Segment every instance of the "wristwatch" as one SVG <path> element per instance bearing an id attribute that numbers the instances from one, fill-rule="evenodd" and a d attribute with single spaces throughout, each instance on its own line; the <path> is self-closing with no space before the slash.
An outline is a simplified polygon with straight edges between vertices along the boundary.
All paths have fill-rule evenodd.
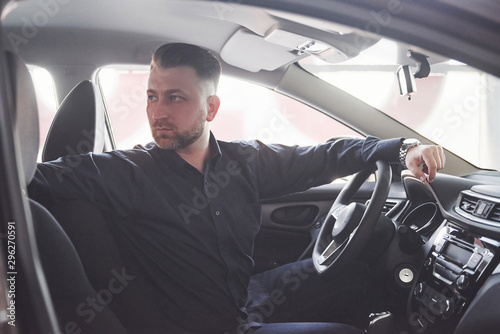
<path id="1" fill-rule="evenodd" d="M 408 150 L 416 146 L 421 145 L 420 141 L 416 139 L 405 139 L 402 144 L 399 154 L 399 159 L 400 163 L 403 168 L 403 169 L 407 169 L 406 162 L 406 158 Z"/>

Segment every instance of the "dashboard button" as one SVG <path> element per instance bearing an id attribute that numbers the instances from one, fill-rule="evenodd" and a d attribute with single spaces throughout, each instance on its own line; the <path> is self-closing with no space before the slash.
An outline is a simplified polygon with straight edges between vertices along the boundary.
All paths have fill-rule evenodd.
<path id="1" fill-rule="evenodd" d="M 467 267 L 471 269 L 475 269 L 481 261 L 482 259 L 482 255 L 477 253 L 474 253 L 469 260 L 467 264 Z"/>

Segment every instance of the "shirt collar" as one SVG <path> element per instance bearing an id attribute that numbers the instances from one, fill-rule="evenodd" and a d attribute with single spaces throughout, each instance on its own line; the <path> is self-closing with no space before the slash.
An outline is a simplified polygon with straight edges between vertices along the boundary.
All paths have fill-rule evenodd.
<path id="1" fill-rule="evenodd" d="M 209 144 L 210 152 L 209 161 L 213 161 L 217 162 L 220 158 L 222 154 L 218 142 L 212 132 L 210 130 L 210 135 Z"/>
<path id="2" fill-rule="evenodd" d="M 176 165 L 180 167 L 184 167 L 189 164 L 176 153 L 175 151 L 171 150 L 162 149 L 156 145 L 157 144 L 153 142 L 146 145 L 146 150 L 153 150 L 157 152 L 160 156 L 172 162 Z M 209 143 L 209 152 L 208 164 L 213 168 L 217 163 L 220 159 L 222 155 L 218 142 L 212 132 L 210 132 Z"/>

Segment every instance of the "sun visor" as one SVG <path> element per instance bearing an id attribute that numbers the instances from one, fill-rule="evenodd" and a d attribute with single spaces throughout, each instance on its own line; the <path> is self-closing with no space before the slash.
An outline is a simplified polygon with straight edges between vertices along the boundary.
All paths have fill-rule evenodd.
<path id="1" fill-rule="evenodd" d="M 346 34 L 327 32 L 304 26 L 298 25 L 290 26 L 281 22 L 268 29 L 264 36 L 255 33 L 245 28 L 240 29 L 230 37 L 223 47 L 220 54 L 223 61 L 231 65 L 253 72 L 264 70 L 272 71 L 280 67 L 312 55 L 330 63 L 340 63 L 357 55 L 365 48 L 374 44 L 378 39 L 364 38 L 364 43 L 359 43 L 359 35 L 353 32 Z"/>
<path id="2" fill-rule="evenodd" d="M 230 65 L 244 69 L 253 72 L 257 72 L 261 70 L 265 70 L 272 71 L 286 64 L 293 62 L 302 56 L 294 52 L 294 48 L 289 47 L 269 42 L 262 36 L 256 34 L 246 29 L 242 28 L 237 31 L 225 44 L 222 49 L 220 55 L 223 60 Z"/>

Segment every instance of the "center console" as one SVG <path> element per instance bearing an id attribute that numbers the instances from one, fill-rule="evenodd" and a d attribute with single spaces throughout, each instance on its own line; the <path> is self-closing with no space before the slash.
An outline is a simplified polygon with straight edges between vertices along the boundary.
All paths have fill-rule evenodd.
<path id="1" fill-rule="evenodd" d="M 472 234 L 450 223 L 445 223 L 439 232 L 415 284 L 408 304 L 408 320 L 415 333 L 451 333 L 458 320 L 472 300 L 485 279 L 491 272 L 495 264 L 493 263 L 494 255 L 498 248 L 498 242 Z"/>

